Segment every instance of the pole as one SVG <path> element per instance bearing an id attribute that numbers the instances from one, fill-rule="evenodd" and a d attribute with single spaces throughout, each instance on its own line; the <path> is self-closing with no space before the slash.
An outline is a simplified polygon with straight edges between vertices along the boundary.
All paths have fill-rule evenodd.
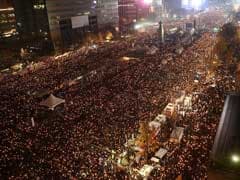
<path id="1" fill-rule="evenodd" d="M 148 159 L 149 149 L 149 126 L 147 120 L 145 120 L 145 125 L 147 129 L 146 130 L 147 136 L 146 140 L 146 144 L 145 157 L 146 163 L 148 163 Z"/>

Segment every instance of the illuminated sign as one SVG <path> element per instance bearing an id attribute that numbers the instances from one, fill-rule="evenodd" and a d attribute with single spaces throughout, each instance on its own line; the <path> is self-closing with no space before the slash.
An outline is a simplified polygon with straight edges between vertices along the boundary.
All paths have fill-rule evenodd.
<path id="1" fill-rule="evenodd" d="M 182 7 L 186 9 L 192 9 L 199 10 L 203 9 L 207 6 L 207 2 L 209 1 L 205 0 L 182 0 Z"/>

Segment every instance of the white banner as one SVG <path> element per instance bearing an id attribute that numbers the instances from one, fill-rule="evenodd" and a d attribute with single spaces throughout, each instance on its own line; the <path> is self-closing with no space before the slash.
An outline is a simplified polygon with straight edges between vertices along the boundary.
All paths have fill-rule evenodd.
<path id="1" fill-rule="evenodd" d="M 72 25 L 73 30 L 75 28 L 77 28 L 87 26 L 89 25 L 89 19 L 87 15 L 83 16 L 79 16 L 71 17 Z"/>

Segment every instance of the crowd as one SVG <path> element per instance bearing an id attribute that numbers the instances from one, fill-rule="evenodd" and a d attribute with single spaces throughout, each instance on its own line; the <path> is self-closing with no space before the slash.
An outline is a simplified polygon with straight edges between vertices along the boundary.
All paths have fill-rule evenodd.
<path id="1" fill-rule="evenodd" d="M 33 179 L 128 179 L 127 174 L 120 172 L 113 166 L 107 166 L 106 162 L 113 150 L 117 153 L 121 151 L 128 136 L 137 132 L 140 120 L 152 120 L 169 101 L 181 90 L 193 91 L 200 88 L 203 92 L 195 98 L 194 112 L 177 122 L 189 128 L 180 147 L 173 150 L 160 169 L 153 177 L 160 176 L 166 179 L 175 179 L 176 175 L 184 174 L 193 179 L 206 178 L 206 170 L 209 158 L 209 151 L 211 147 L 224 98 L 224 93 L 234 88 L 233 82 L 223 69 L 216 75 L 219 79 L 216 88 L 203 88 L 208 86 L 202 83 L 194 84 L 194 77 L 201 61 L 207 58 L 214 43 L 214 38 L 211 33 L 205 33 L 180 55 L 173 53 L 174 46 L 166 44 L 157 53 L 127 60 L 120 58 L 128 55 L 128 51 L 135 47 L 156 46 L 156 36 L 146 34 L 124 41 L 119 41 L 103 45 L 99 44 L 97 49 L 89 49 L 87 53 L 75 52 L 60 58 L 49 58 L 45 60 L 43 68 L 35 70 L 29 70 L 25 73 L 7 76 L 0 81 L 0 135 L 1 139 L 0 146 L 0 179 L 14 179 L 18 178 Z M 44 97 L 37 98 L 32 95 L 42 91 L 46 91 L 64 99 L 66 103 L 55 111 L 49 111 L 38 104 Z M 90 73 L 96 71 L 81 82 L 70 86 L 64 82 Z M 37 126 L 31 127 L 31 121 L 33 117 Z M 168 144 L 170 149 L 172 145 Z"/>
<path id="2" fill-rule="evenodd" d="M 165 179 L 171 179 L 180 175 L 185 179 L 207 179 L 207 175 L 208 169 L 211 163 L 210 157 L 213 144 L 224 102 L 227 93 L 235 91 L 240 89 L 235 82 L 235 79 L 231 76 L 229 71 L 225 68 L 221 67 L 216 75 L 217 80 L 215 86 L 211 86 L 211 83 L 204 84 L 199 84 L 198 87 L 199 92 L 194 92 L 193 105 L 193 110 L 189 112 L 183 117 L 178 117 L 177 122 L 177 126 L 185 127 L 185 131 L 183 139 L 179 147 L 173 144 L 168 144 L 170 147 L 170 152 L 164 160 L 164 168 L 160 168 L 158 172 L 153 175 L 153 179 L 157 177 L 157 176 L 161 176 Z"/>

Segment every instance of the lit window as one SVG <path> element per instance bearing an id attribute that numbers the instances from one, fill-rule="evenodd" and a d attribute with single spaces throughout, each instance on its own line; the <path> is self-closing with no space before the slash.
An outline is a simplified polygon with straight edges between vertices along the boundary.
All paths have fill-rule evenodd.
<path id="1" fill-rule="evenodd" d="M 0 12 L 7 11 L 13 11 L 15 9 L 13 8 L 6 8 L 4 9 L 0 9 Z"/>
<path id="2" fill-rule="evenodd" d="M 39 5 L 34 5 L 34 9 L 44 9 L 45 7 L 45 5 L 43 4 L 37 4 Z"/>

